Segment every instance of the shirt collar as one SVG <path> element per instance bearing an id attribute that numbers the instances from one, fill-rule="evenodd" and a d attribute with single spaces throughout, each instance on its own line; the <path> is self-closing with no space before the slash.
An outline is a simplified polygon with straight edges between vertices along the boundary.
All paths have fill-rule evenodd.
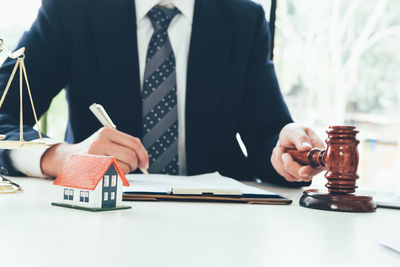
<path id="1" fill-rule="evenodd" d="M 147 14 L 156 4 L 165 5 L 168 7 L 173 6 L 177 7 L 184 16 L 192 23 L 193 19 L 194 8 L 195 0 L 135 0 L 136 13 L 137 21 L 139 21 L 144 18 Z"/>

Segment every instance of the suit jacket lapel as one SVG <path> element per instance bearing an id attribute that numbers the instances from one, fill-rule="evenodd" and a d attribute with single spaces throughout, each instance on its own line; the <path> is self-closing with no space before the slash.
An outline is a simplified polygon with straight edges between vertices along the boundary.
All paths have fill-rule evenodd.
<path id="1" fill-rule="evenodd" d="M 95 41 L 95 51 L 97 55 L 98 64 L 103 87 L 99 89 L 100 99 L 104 100 L 103 104 L 113 120 L 120 130 L 134 135 L 140 137 L 142 120 L 141 122 L 142 105 L 140 87 L 136 23 L 136 17 L 134 1 L 130 0 L 99 0 L 91 13 L 91 18 Z"/>
<path id="2" fill-rule="evenodd" d="M 223 19 L 218 11 L 217 1 L 213 0 L 196 0 L 188 64 L 186 104 L 186 149 L 188 174 L 194 174 L 213 169 L 211 162 L 218 119 L 222 102 L 223 90 L 226 81 L 232 35 L 232 29 Z"/>

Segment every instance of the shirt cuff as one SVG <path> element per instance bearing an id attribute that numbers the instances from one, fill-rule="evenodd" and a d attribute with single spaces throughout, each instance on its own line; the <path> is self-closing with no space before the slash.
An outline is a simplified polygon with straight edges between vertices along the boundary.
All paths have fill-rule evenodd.
<path id="1" fill-rule="evenodd" d="M 41 158 L 45 152 L 50 147 L 40 147 L 42 148 L 20 149 L 16 149 L 10 150 L 9 155 L 10 160 L 13 167 L 17 170 L 23 173 L 28 176 L 45 178 L 47 176 L 43 174 L 40 166 Z M 61 143 L 49 138 L 43 138 L 46 144 L 50 144 L 52 145 Z M 32 140 L 33 141 L 37 141 L 40 139 Z"/>

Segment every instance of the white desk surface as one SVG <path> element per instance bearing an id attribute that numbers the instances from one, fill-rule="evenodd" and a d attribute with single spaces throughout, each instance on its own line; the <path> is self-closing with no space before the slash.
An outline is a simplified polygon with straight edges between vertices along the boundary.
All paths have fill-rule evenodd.
<path id="1" fill-rule="evenodd" d="M 400 254 L 386 248 L 379 243 L 388 238 L 400 240 L 400 210 L 388 209 L 379 209 L 374 213 L 359 214 L 321 211 L 303 208 L 297 204 L 303 190 L 277 188 L 265 186 L 269 190 L 285 194 L 294 200 L 293 204 L 285 206 L 209 203 L 143 202 L 128 202 L 134 209 L 97 213 L 51 206 L 55 196 L 51 181 L 32 178 L 14 178 L 14 181 L 22 185 L 23 193 L 0 195 L 0 266 L 140 266 L 227 266 L 231 267 L 268 266 L 400 266 Z"/>

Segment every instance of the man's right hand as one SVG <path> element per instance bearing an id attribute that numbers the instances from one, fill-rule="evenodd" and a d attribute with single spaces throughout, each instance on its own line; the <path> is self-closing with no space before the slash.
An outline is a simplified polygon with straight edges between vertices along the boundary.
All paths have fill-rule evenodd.
<path id="1" fill-rule="evenodd" d="M 139 167 L 147 170 L 149 166 L 149 159 L 148 154 L 141 142 L 140 139 L 114 129 L 108 128 L 102 128 L 80 143 L 74 144 L 60 143 L 52 146 L 44 153 L 41 159 L 41 169 L 44 174 L 51 177 L 56 177 L 60 172 L 72 154 L 91 154 L 112 156 L 116 158 L 122 170 L 126 174 L 135 170 Z"/>

